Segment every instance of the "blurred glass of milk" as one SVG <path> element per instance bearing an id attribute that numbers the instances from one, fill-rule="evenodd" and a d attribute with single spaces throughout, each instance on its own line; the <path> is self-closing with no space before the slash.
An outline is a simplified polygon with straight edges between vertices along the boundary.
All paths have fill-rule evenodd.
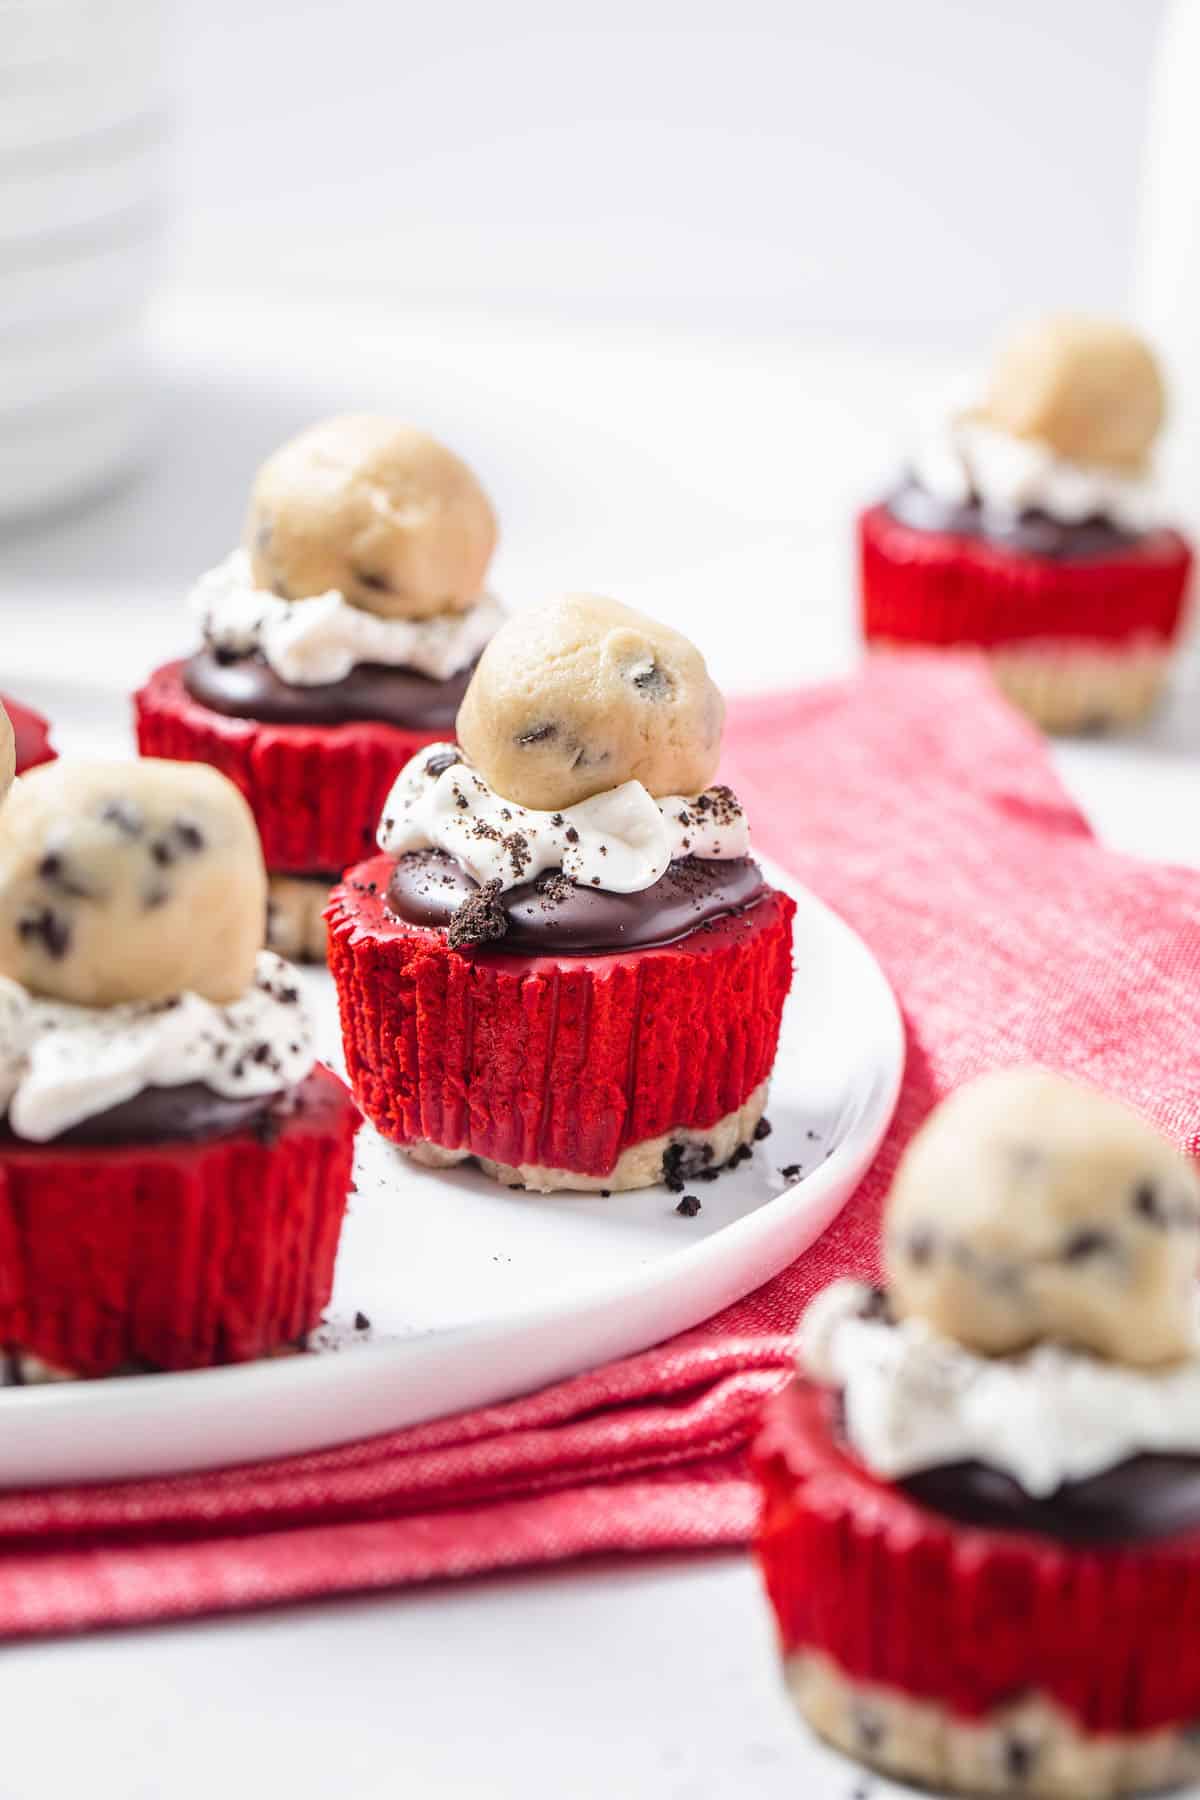
<path id="1" fill-rule="evenodd" d="M 137 463 L 145 445 L 149 414 L 143 316 L 158 260 L 163 204 L 165 115 L 163 101 L 160 0 L 0 0 L 0 523 L 86 498 L 102 490 Z"/>
<path id="2" fill-rule="evenodd" d="M 1165 15 L 1153 74 L 1143 168 L 1134 313 L 1162 355 L 1170 383 L 1171 413 L 1162 460 L 1163 483 L 1182 519 L 1200 529 L 1200 100 L 1200 0 L 1173 0 Z"/>

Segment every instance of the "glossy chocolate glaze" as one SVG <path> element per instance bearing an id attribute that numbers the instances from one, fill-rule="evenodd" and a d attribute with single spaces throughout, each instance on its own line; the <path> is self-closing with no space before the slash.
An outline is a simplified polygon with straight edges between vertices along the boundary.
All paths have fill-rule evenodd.
<path id="1" fill-rule="evenodd" d="M 574 885 L 555 871 L 499 894 L 497 903 L 508 918 L 508 932 L 495 943 L 498 950 L 532 954 L 591 954 L 660 946 L 674 942 L 704 923 L 755 904 L 767 890 L 760 870 L 749 857 L 722 861 L 687 858 L 673 863 L 657 884 L 639 892 L 624 895 Z M 447 928 L 456 909 L 478 891 L 477 885 L 453 858 L 437 849 L 409 853 L 398 860 L 385 897 L 392 913 L 409 924 Z"/>
<path id="2" fill-rule="evenodd" d="M 1038 510 L 1029 510 L 1014 517 L 986 510 L 976 498 L 958 506 L 936 497 L 910 479 L 886 498 L 886 508 L 896 520 L 916 530 L 975 536 L 1025 554 L 1059 560 L 1084 560 L 1122 553 L 1140 539 L 1099 516 L 1067 525 Z"/>
<path id="3" fill-rule="evenodd" d="M 359 664 L 341 682 L 311 686 L 293 685 L 282 680 L 258 653 L 235 658 L 204 648 L 185 664 L 181 678 L 188 693 L 197 702 L 221 714 L 275 724 L 337 725 L 355 722 L 377 722 L 407 729 L 452 735 L 457 712 L 474 670 L 474 664 L 442 682 L 413 670 L 374 664 Z"/>
<path id="4" fill-rule="evenodd" d="M 1157 1538 L 1200 1526 L 1200 1456 L 1144 1453 L 1086 1480 L 1067 1484 L 1050 1497 L 1033 1499 L 1007 1474 L 973 1461 L 927 1470 L 897 1484 L 918 1503 L 965 1524 L 1036 1533 L 1074 1544 L 1112 1544 Z"/>
<path id="5" fill-rule="evenodd" d="M 217 1094 L 199 1081 L 166 1088 L 149 1087 L 134 1097 L 76 1125 L 53 1139 L 50 1147 L 69 1146 L 112 1147 L 129 1144 L 159 1144 L 169 1142 L 195 1142 L 250 1129 L 265 1130 L 280 1099 L 280 1094 L 231 1099 Z M 5 1124 L 0 1131 L 0 1141 L 29 1148 L 37 1147 L 20 1140 Z"/>

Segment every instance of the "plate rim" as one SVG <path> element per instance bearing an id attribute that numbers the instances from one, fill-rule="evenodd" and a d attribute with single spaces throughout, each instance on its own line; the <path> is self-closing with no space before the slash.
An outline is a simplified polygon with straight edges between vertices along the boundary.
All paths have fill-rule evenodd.
<path id="1" fill-rule="evenodd" d="M 519 1378 L 473 1384 L 477 1391 L 455 1403 L 403 1409 L 404 1416 L 366 1427 L 275 1430 L 268 1447 L 215 1451 L 166 1447 L 179 1433 L 168 1432 L 161 1457 L 145 1445 L 140 1455 L 114 1458 L 127 1473 L 102 1472 L 97 1456 L 81 1446 L 77 1456 L 49 1455 L 48 1461 L 87 1472 L 24 1475 L 7 1466 L 0 1433 L 0 1490 L 63 1482 L 107 1482 L 191 1473 L 326 1451 L 440 1419 L 465 1409 L 501 1404 L 620 1359 L 636 1356 L 705 1321 L 753 1291 L 810 1248 L 839 1215 L 874 1162 L 895 1114 L 907 1060 L 907 1039 L 900 1005 L 873 950 L 845 919 L 796 877 L 760 855 L 764 875 L 798 901 L 796 931 L 814 914 L 848 946 L 877 992 L 871 1037 L 881 1049 L 874 1085 L 848 1131 L 817 1168 L 731 1223 L 639 1270 L 572 1288 L 566 1299 L 316 1355 L 174 1372 L 168 1377 L 114 1376 L 92 1383 L 65 1382 L 0 1389 L 0 1419 L 25 1409 L 20 1436 L 51 1453 L 57 1415 L 80 1412 L 80 1395 L 86 1393 L 90 1436 L 137 1423 L 151 1432 L 168 1393 L 174 1397 L 173 1411 L 192 1420 L 202 1441 L 204 1422 L 274 1398 L 291 1418 L 302 1418 L 309 1402 L 354 1385 L 361 1395 L 376 1385 L 385 1410 L 408 1382 L 419 1388 L 423 1371 L 435 1366 L 470 1387 L 472 1366 L 489 1347 L 536 1356 L 534 1347 L 588 1318 L 594 1336 L 604 1337 L 604 1319 L 617 1303 L 667 1301 L 682 1269 L 688 1294 L 699 1284 L 721 1295 L 684 1323 L 669 1319 L 661 1330 L 611 1354 L 600 1352 L 527 1382 Z M 750 1281 L 744 1271 L 722 1292 L 719 1264 L 743 1265 L 747 1246 L 788 1240 L 780 1210 L 801 1235 L 811 1221 L 813 1230 Z M 226 1422 L 227 1439 L 239 1436 Z"/>

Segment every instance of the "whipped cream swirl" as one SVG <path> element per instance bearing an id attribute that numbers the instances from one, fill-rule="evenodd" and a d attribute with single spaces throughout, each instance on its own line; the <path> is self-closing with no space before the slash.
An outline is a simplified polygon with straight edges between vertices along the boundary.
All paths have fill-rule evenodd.
<path id="1" fill-rule="evenodd" d="M 0 978 L 0 1102 L 16 1137 L 41 1144 L 147 1090 L 198 1082 L 225 1098 L 264 1097 L 300 1083 L 315 1065 L 313 1031 L 292 967 L 271 952 L 261 952 L 251 987 L 232 1004 L 220 1006 L 189 992 L 168 1001 L 93 1008 L 40 999 L 9 978 Z"/>
<path id="2" fill-rule="evenodd" d="M 1148 478 L 1125 475 L 1100 465 L 1075 463 L 1061 458 L 1046 444 L 1014 437 L 969 414 L 959 414 L 925 437 L 910 460 L 911 473 L 921 488 L 949 506 L 963 506 L 974 498 L 988 511 L 1012 517 L 1037 510 L 1066 526 L 1099 517 L 1130 533 L 1144 533 L 1162 522 L 1154 486 Z"/>
<path id="3" fill-rule="evenodd" d="M 352 605 L 339 590 L 292 602 L 254 585 L 248 553 L 240 548 L 200 579 L 188 600 L 209 649 L 237 656 L 259 652 L 280 679 L 294 686 L 326 685 L 344 680 L 356 666 L 368 663 L 410 669 L 435 680 L 446 680 L 474 662 L 505 617 L 497 599 L 485 593 L 466 613 L 440 615 L 420 620 L 383 619 Z"/>
<path id="4" fill-rule="evenodd" d="M 1200 1453 L 1200 1311 L 1197 1317 L 1197 1354 L 1160 1370 L 1134 1369 L 1047 1342 L 1015 1358 L 987 1358 L 940 1336 L 918 1319 L 893 1324 L 878 1316 L 873 1290 L 845 1279 L 825 1289 L 807 1309 L 798 1334 L 800 1369 L 817 1381 L 842 1389 L 846 1436 L 861 1460 L 875 1473 L 890 1480 L 971 1459 L 1007 1473 L 1033 1499 L 1051 1495 L 1063 1484 L 1087 1479 L 1144 1452 Z"/>
<path id="5" fill-rule="evenodd" d="M 729 860 L 749 854 L 748 826 L 741 806 L 728 788 L 716 786 L 697 796 L 653 798 L 641 783 L 633 780 L 555 813 L 522 807 L 497 795 L 451 744 L 424 748 L 405 766 L 387 798 L 378 835 L 379 848 L 396 858 L 410 851 L 435 848 L 452 855 L 479 884 L 499 879 L 503 891 L 558 867 L 576 884 L 629 894 L 653 886 L 677 857 Z"/>

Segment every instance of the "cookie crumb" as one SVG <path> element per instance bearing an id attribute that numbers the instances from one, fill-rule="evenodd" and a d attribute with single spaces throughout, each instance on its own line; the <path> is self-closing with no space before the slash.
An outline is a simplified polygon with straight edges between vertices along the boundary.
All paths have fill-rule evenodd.
<path id="1" fill-rule="evenodd" d="M 500 879 L 492 879 L 472 894 L 453 912 L 448 929 L 448 944 L 451 949 L 497 940 L 507 933 L 509 920 L 497 900 L 502 888 Z"/>
<path id="2" fill-rule="evenodd" d="M 794 1163 L 786 1166 L 781 1169 L 781 1174 L 785 1180 L 792 1182 L 798 1179 L 802 1173 L 802 1165 L 798 1163 Z"/>
<path id="3" fill-rule="evenodd" d="M 684 1194 L 675 1207 L 676 1214 L 689 1218 L 696 1216 L 701 1210 L 701 1201 L 697 1196 L 690 1194 Z"/>
<path id="4" fill-rule="evenodd" d="M 356 1312 L 354 1320 L 354 1327 L 356 1331 L 363 1332 L 370 1330 L 371 1326 L 371 1322 L 368 1316 L 360 1310 Z"/>
<path id="5" fill-rule="evenodd" d="M 772 1127 L 768 1118 L 764 1116 L 759 1119 L 754 1132 L 754 1141 L 762 1141 L 771 1135 Z"/>

